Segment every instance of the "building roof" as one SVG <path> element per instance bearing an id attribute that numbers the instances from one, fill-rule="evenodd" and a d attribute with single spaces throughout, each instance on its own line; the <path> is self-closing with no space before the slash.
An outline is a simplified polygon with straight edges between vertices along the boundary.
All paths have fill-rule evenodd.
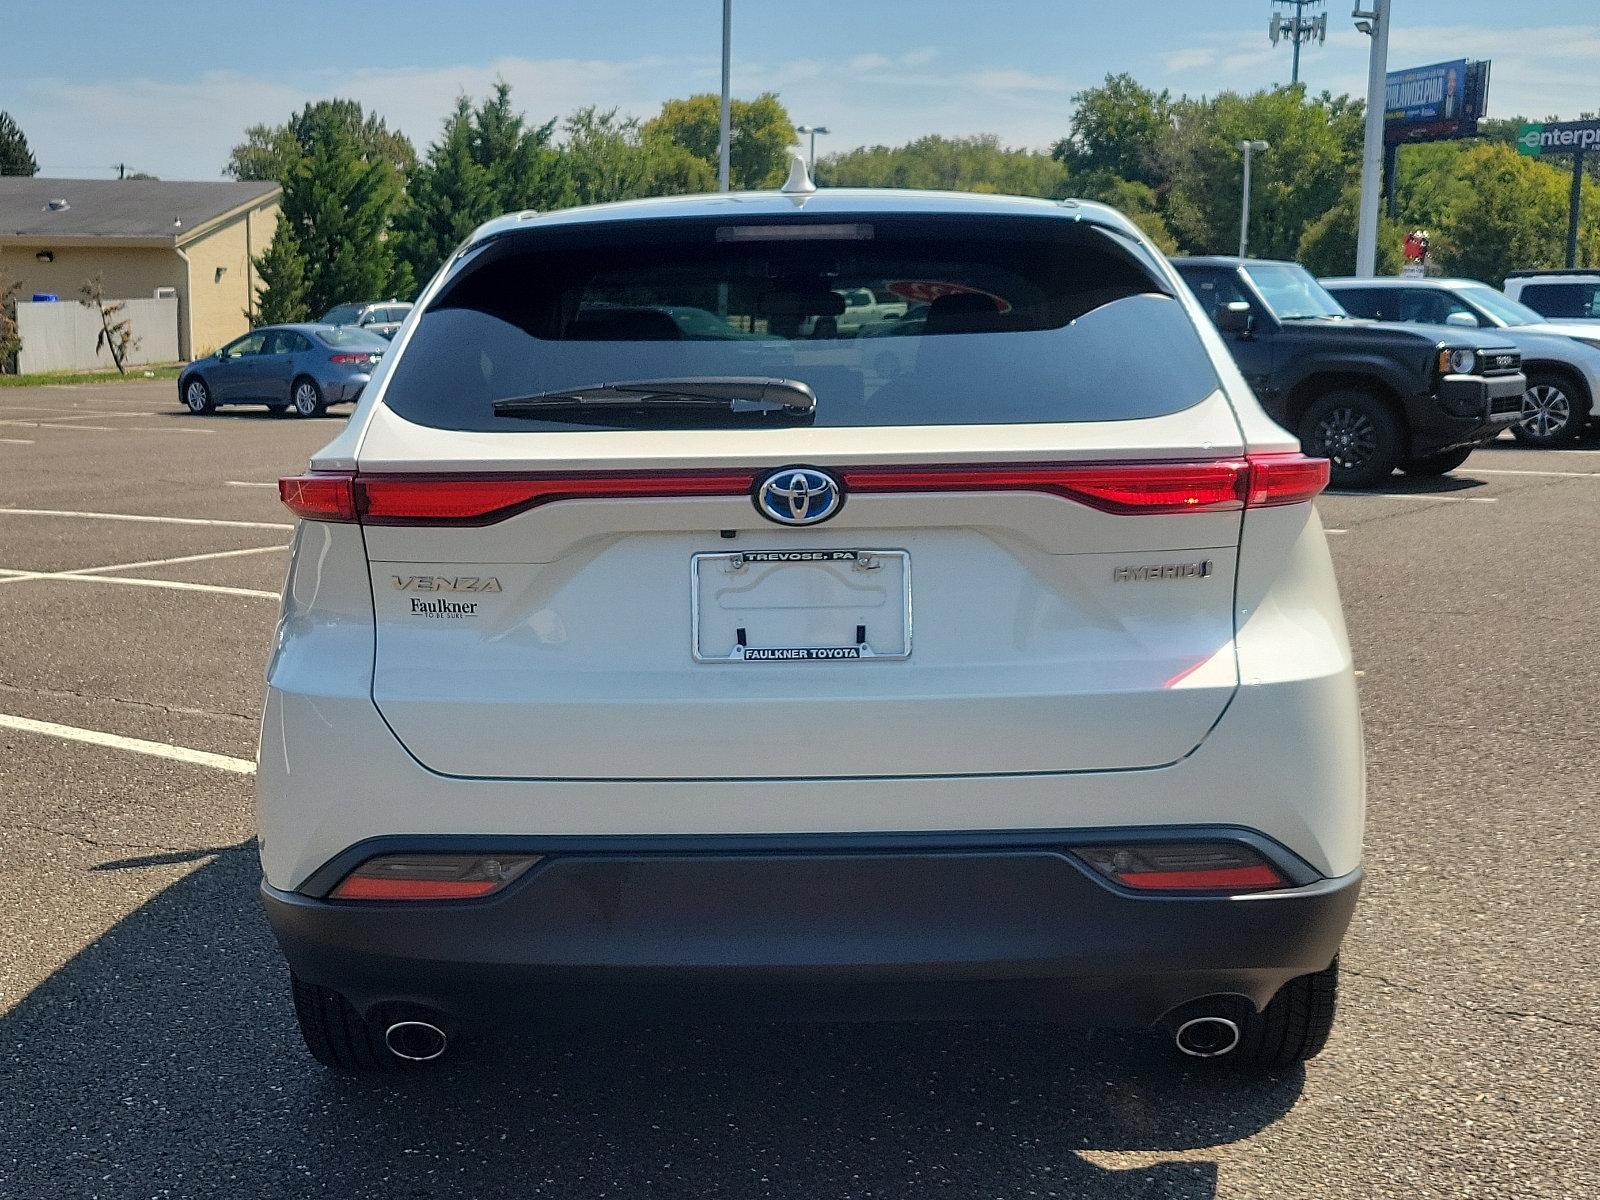
<path id="1" fill-rule="evenodd" d="M 98 180 L 0 176 L 0 242 L 17 239 L 33 243 L 113 242 L 181 245 L 222 218 L 274 198 L 282 192 L 276 182 L 125 180 Z"/>

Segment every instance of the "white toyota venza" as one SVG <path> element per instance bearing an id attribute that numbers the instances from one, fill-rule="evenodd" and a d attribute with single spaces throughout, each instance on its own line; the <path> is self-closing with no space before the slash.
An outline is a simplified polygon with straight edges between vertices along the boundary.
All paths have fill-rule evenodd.
<path id="1" fill-rule="evenodd" d="M 574 1016 L 824 1018 L 989 1016 L 1160 1028 L 1187 1055 L 1268 1071 L 1317 1054 L 1333 1022 L 1339 945 L 1358 895 L 1364 800 L 1363 748 L 1349 646 L 1315 498 L 1329 470 L 1264 415 L 1195 301 L 1152 244 L 1118 213 L 1092 203 L 808 187 L 778 192 L 660 199 L 498 219 L 479 229 L 426 287 L 343 432 L 280 490 L 300 520 L 270 667 L 257 781 L 264 903 L 291 970 L 296 1011 L 310 1052 L 332 1068 L 370 1071 L 438 1057 L 459 1034 Z M 881 319 L 842 323 L 847 297 L 866 293 Z"/>

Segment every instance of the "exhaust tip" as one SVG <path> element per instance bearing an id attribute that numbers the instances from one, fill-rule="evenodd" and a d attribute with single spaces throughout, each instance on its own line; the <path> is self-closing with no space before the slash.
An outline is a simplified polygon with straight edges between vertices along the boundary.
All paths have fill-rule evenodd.
<path id="1" fill-rule="evenodd" d="M 427 1062 L 438 1058 L 446 1051 L 447 1037 L 444 1031 L 437 1026 L 425 1021 L 407 1020 L 393 1023 L 385 1029 L 384 1040 L 389 1051 L 398 1058 L 414 1062 Z"/>
<path id="2" fill-rule="evenodd" d="M 1182 1053 L 1195 1057 L 1206 1058 L 1217 1057 L 1228 1053 L 1239 1044 L 1241 1033 L 1239 1027 L 1233 1020 L 1218 1016 L 1201 1016 L 1183 1022 L 1174 1032 L 1174 1043 Z"/>

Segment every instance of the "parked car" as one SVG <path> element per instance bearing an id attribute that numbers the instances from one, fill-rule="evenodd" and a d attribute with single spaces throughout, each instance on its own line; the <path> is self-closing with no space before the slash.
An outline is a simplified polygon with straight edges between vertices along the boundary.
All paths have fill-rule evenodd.
<path id="1" fill-rule="evenodd" d="M 222 405 L 265 404 L 270 410 L 308 417 L 322 414 L 330 404 L 352 403 L 358 399 L 390 343 L 363 329 L 310 324 L 295 324 L 260 327 L 224 346 L 214 354 L 190 364 L 178 377 L 179 400 L 194 414 L 205 414 Z"/>
<path id="2" fill-rule="evenodd" d="M 344 326 L 358 326 L 391 340 L 406 316 L 413 307 L 412 303 L 396 300 L 390 300 L 356 304 L 338 304 L 320 318 L 320 324 Z"/>
<path id="3" fill-rule="evenodd" d="M 299 1025 L 312 1055 L 339 1070 L 368 1070 L 438 1057 L 459 1034 L 561 1014 L 919 1016 L 988 1014 L 1162 1029 L 1185 1055 L 1270 1072 L 1318 1053 L 1333 1022 L 1338 950 L 1359 890 L 1364 765 L 1351 658 L 1325 539 L 1313 504 L 1329 469 L 1265 416 L 1167 261 L 1129 220 L 1097 204 L 832 188 L 806 196 L 673 197 L 489 222 L 431 285 L 370 401 L 280 494 L 301 520 L 271 662 L 257 785 L 264 904 L 289 965 Z M 920 332 L 897 337 L 685 338 L 662 314 L 724 288 L 732 323 L 836 309 L 837 287 L 877 288 L 901 276 L 945 282 L 949 292 L 930 301 Z"/>
<path id="4" fill-rule="evenodd" d="M 1590 325 L 1549 321 L 1535 311 L 1482 283 L 1470 279 L 1326 279 L 1321 282 L 1347 310 L 1358 316 L 1386 320 L 1495 330 L 1520 350 L 1527 383 L 1520 422 L 1511 429 L 1517 440 L 1533 445 L 1557 445 L 1577 439 L 1593 416 L 1600 416 L 1600 328 Z"/>
<path id="5" fill-rule="evenodd" d="M 1566 269 L 1513 271 L 1505 279 L 1505 294 L 1535 310 L 1547 319 L 1600 325 L 1600 269 Z"/>
<path id="6" fill-rule="evenodd" d="M 1176 258 L 1174 265 L 1215 321 L 1243 375 L 1268 413 L 1286 428 L 1297 433 L 1306 452 L 1331 458 L 1333 483 L 1350 488 L 1377 486 L 1397 468 L 1415 475 L 1442 475 L 1461 465 L 1473 450 L 1520 420 L 1525 381 L 1519 351 L 1499 332 L 1355 320 L 1299 263 L 1220 257 Z"/>

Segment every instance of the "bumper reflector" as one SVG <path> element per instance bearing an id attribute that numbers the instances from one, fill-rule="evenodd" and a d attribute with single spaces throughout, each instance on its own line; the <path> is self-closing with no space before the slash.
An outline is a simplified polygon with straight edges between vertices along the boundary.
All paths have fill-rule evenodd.
<path id="1" fill-rule="evenodd" d="M 1287 881 L 1280 872 L 1249 846 L 1233 842 L 1145 844 L 1141 845 L 1080 847 L 1072 853 L 1107 879 L 1135 890 L 1178 892 L 1239 892 L 1265 890 L 1286 886 Z"/>
<path id="2" fill-rule="evenodd" d="M 333 889 L 329 898 L 392 901 L 422 901 L 478 898 L 497 892 L 523 874 L 540 859 L 535 856 L 419 855 L 394 855 L 370 859 L 348 875 Z"/>

